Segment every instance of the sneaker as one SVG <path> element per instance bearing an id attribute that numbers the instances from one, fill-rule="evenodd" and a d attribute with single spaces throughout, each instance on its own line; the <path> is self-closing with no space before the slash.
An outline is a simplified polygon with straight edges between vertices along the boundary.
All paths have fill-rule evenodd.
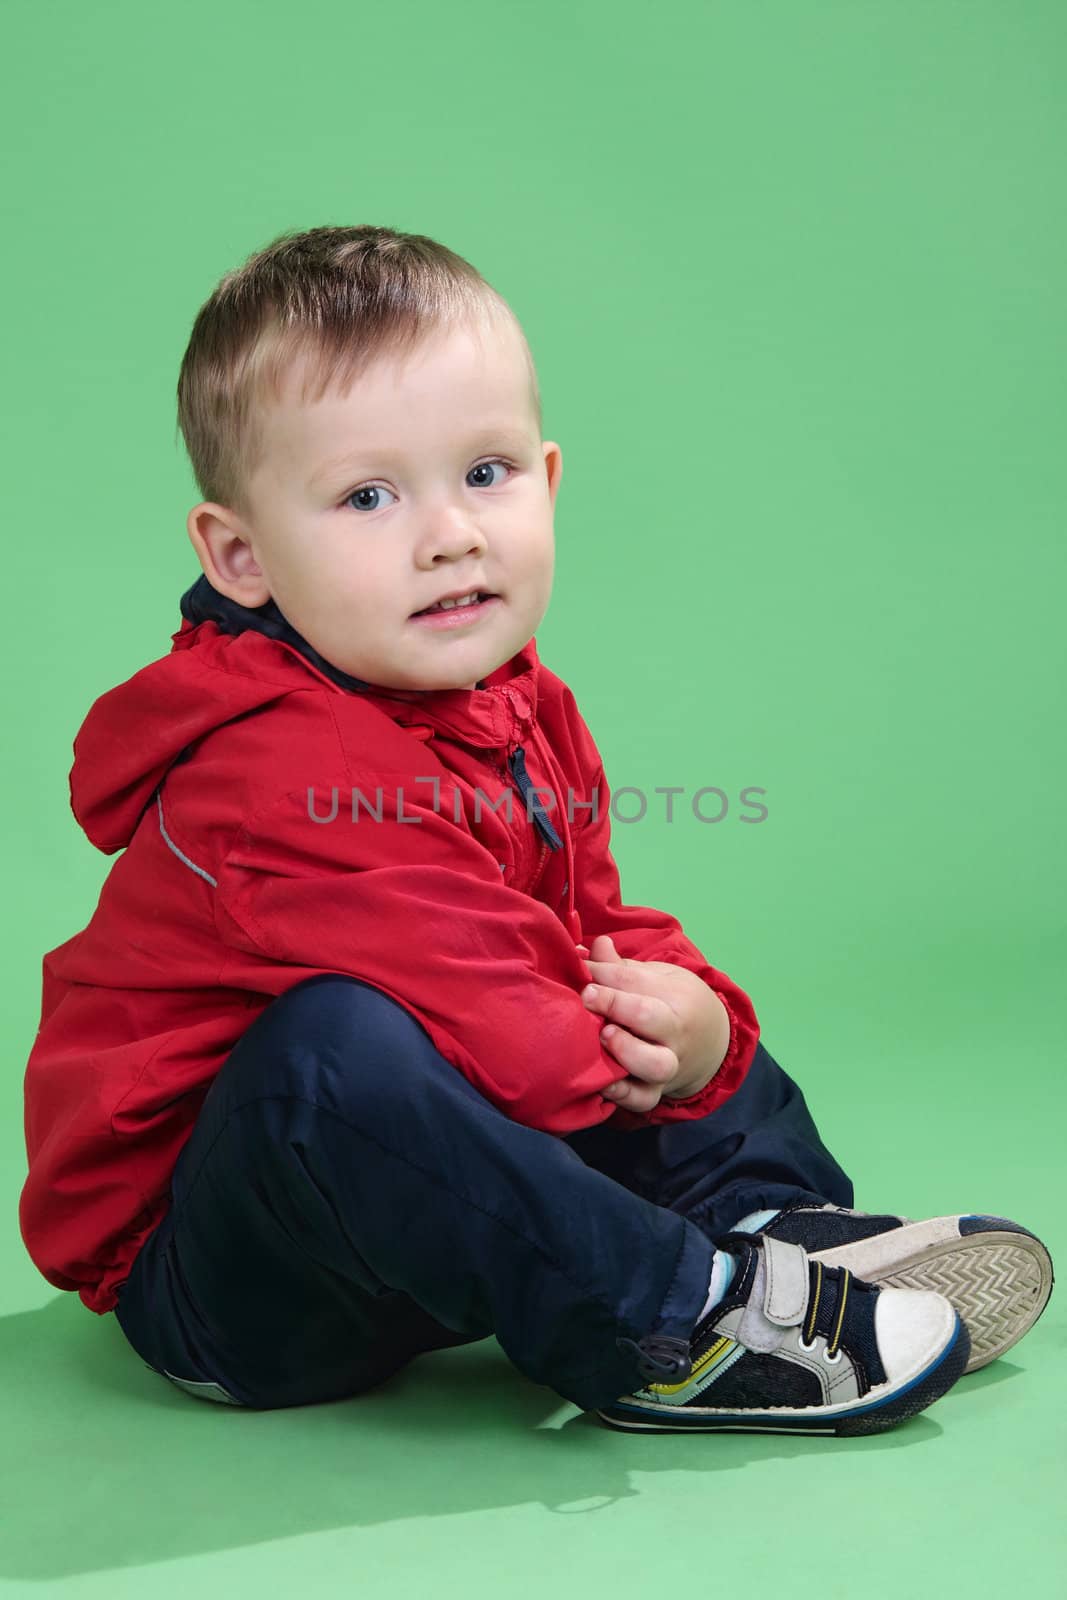
<path id="1" fill-rule="evenodd" d="M 967 1329 L 949 1302 L 937 1293 L 883 1288 L 860 1281 L 847 1269 L 812 1261 L 802 1247 L 764 1234 L 729 1233 L 714 1242 L 737 1257 L 737 1269 L 727 1295 L 700 1320 L 688 1339 L 653 1334 L 638 1342 L 619 1338 L 618 1346 L 636 1352 L 646 1385 L 597 1411 L 611 1427 L 643 1431 L 744 1431 L 850 1435 L 880 1432 L 925 1409 L 944 1394 L 962 1374 L 971 1350 Z"/>
<path id="2" fill-rule="evenodd" d="M 966 1372 L 974 1371 L 1002 1355 L 1032 1327 L 1049 1301 L 1054 1281 L 1052 1262 L 1047 1248 L 1034 1234 L 1007 1218 L 978 1214 L 949 1215 L 920 1221 L 889 1214 L 872 1214 L 831 1205 L 798 1202 L 785 1208 L 761 1232 L 799 1245 L 826 1266 L 844 1266 L 867 1282 L 937 1292 L 948 1298 L 967 1325 L 972 1346 Z"/>

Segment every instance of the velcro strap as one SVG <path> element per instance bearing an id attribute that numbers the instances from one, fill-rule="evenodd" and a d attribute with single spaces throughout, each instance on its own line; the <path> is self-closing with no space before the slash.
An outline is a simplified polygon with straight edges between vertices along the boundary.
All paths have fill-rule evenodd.
<path id="1" fill-rule="evenodd" d="M 763 1310 L 768 1320 L 780 1326 L 794 1325 L 800 1322 L 807 1304 L 809 1284 L 808 1255 L 800 1246 L 763 1234 L 762 1241 L 766 1273 Z"/>

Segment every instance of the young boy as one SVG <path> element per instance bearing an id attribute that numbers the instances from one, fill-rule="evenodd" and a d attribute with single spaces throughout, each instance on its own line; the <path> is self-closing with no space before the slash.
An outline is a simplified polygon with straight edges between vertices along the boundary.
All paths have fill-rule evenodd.
<path id="1" fill-rule="evenodd" d="M 543 439 L 535 368 L 512 310 L 468 263 L 433 240 L 369 226 L 284 235 L 224 279 L 198 314 L 179 377 L 179 421 L 203 498 L 187 521 L 203 574 L 184 595 L 171 650 L 95 701 L 75 741 L 70 803 L 91 842 L 116 859 L 89 925 L 43 958 L 42 1020 L 25 1073 L 28 1174 L 19 1206 L 23 1241 L 45 1279 L 116 1319 L 146 1365 L 195 1395 L 261 1409 L 326 1401 L 366 1391 L 421 1352 L 495 1335 L 521 1372 L 618 1428 L 868 1433 L 899 1423 L 1015 1343 L 1039 1316 L 1053 1285 L 1048 1252 L 1033 1234 L 1004 1218 L 957 1214 L 921 1221 L 854 1211 L 852 1184 L 822 1143 L 799 1089 L 764 1047 L 750 997 L 704 957 L 669 913 L 621 902 L 602 761 L 569 688 L 539 660 L 534 636 L 550 601 L 561 449 Z"/>

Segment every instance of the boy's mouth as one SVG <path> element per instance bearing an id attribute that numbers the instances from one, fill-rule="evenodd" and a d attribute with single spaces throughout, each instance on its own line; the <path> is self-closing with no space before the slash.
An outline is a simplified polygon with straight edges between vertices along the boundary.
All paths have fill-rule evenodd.
<path id="1" fill-rule="evenodd" d="M 489 602 L 496 600 L 500 597 L 488 591 L 472 591 L 475 596 L 474 602 L 465 604 L 454 601 L 438 603 L 412 614 L 412 618 L 453 616 L 457 618 L 474 616 Z M 460 597 L 461 601 L 466 597 Z"/>

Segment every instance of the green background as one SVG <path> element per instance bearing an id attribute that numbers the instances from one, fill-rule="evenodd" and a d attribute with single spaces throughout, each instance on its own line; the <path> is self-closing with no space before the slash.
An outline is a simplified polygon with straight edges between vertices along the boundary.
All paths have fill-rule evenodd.
<path id="1" fill-rule="evenodd" d="M 494 1341 L 424 1357 L 379 1391 L 350 1403 L 252 1415 L 195 1402 L 147 1372 L 118 1329 L 39 1277 L 18 1235 L 24 1063 L 38 1022 L 41 955 L 85 925 L 111 862 L 91 849 L 67 808 L 72 738 L 94 697 L 168 651 L 181 593 L 200 572 L 183 524 L 197 494 L 174 428 L 174 383 L 195 312 L 223 273 L 286 229 L 369 221 L 436 236 L 473 261 L 520 315 L 540 371 L 547 437 L 563 447 L 556 589 L 537 644 L 578 696 L 615 786 L 722 786 L 735 803 L 717 826 L 657 811 L 613 833 L 627 899 L 672 909 L 702 950 L 754 996 L 767 1047 L 803 1085 L 829 1144 L 855 1178 L 859 1206 L 917 1216 L 990 1209 L 1032 1226 L 1063 1257 L 1064 705 L 1065 6 L 1033 0 L 766 0 L 756 3 L 306 4 L 67 4 L 7 11 L 5 326 L 6 1067 L 0 1131 L 3 1419 L 0 1595 L 199 1593 L 515 1595 L 766 1593 L 801 1596 L 1064 1593 L 1063 1289 L 1027 1340 L 901 1429 L 862 1440 L 619 1435 L 521 1377 Z M 744 786 L 765 788 L 766 822 L 740 822 Z"/>

